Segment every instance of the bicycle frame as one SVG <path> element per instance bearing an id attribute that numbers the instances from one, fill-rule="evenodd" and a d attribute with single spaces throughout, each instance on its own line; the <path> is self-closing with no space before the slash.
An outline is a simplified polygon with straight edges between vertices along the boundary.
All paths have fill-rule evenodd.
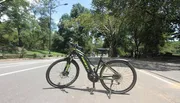
<path id="1" fill-rule="evenodd" d="M 136 82 L 137 77 L 135 69 L 130 65 L 128 61 L 122 60 L 110 60 L 106 62 L 102 60 L 103 56 L 103 54 L 107 52 L 110 49 L 104 48 L 97 48 L 98 51 L 101 52 L 101 55 L 98 62 L 97 66 L 94 66 L 87 56 L 80 50 L 81 48 L 81 47 L 77 45 L 70 42 L 71 46 L 73 47 L 69 54 L 66 58 L 60 59 L 54 62 L 49 66 L 47 71 L 46 72 L 46 79 L 49 84 L 54 87 L 63 88 L 70 86 L 71 84 L 75 82 L 79 75 L 79 67 L 78 63 L 74 60 L 74 57 L 77 56 L 80 60 L 84 67 L 88 75 L 87 76 L 89 80 L 93 83 L 93 88 L 89 88 L 91 94 L 95 89 L 95 83 L 99 81 L 99 79 L 101 83 L 104 88 L 109 92 L 109 96 L 111 96 L 111 93 L 125 93 L 132 89 L 134 86 Z M 115 90 L 112 88 L 114 83 L 112 82 L 116 82 L 115 86 L 116 85 L 120 85 L 122 80 L 123 80 L 123 76 L 120 71 L 119 73 L 117 70 L 122 68 L 121 67 L 127 69 L 129 68 L 131 71 L 133 75 L 133 76 L 130 86 L 122 90 Z M 58 75 L 56 76 L 52 75 L 56 78 L 57 77 L 61 78 L 60 81 L 52 81 L 50 76 L 51 71 L 56 64 L 59 70 L 60 69 L 61 69 L 60 72 L 56 73 L 56 71 L 54 72 Z M 73 75 L 72 80 L 71 80 L 66 83 L 62 82 L 61 84 L 61 80 L 62 80 L 72 76 L 68 76 L 70 75 L 74 73 L 76 75 Z M 106 81 L 109 80 L 110 80 L 110 88 L 109 86 L 109 82 L 107 85 Z M 71 69 L 76 70 L 76 73 L 70 71 Z M 62 67 L 65 63 L 65 67 L 63 69 Z M 71 64 L 73 68 L 69 68 Z M 116 68 L 119 67 L 121 68 Z"/>
<path id="2" fill-rule="evenodd" d="M 66 68 L 68 68 L 72 59 L 73 59 L 74 55 L 77 55 L 78 59 L 79 58 L 83 65 L 85 69 L 88 74 L 93 72 L 97 73 L 99 69 L 100 68 L 104 65 L 102 64 L 106 64 L 105 63 L 102 59 L 103 54 L 102 54 L 98 63 L 97 67 L 94 66 L 85 54 L 81 51 L 77 49 L 75 49 L 69 54 L 68 58 L 69 58 L 68 62 L 66 66 Z M 91 66 L 91 64 L 93 66 L 93 70 Z"/>

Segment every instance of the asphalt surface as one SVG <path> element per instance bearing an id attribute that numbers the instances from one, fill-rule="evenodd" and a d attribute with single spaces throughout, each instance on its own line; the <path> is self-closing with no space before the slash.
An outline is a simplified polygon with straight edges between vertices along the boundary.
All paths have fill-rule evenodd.
<path id="1" fill-rule="evenodd" d="M 137 82 L 135 86 L 131 91 L 126 94 L 112 94 L 110 99 L 108 98 L 106 90 L 101 86 L 100 82 L 96 83 L 96 90 L 92 96 L 88 91 L 86 87 L 92 87 L 92 83 L 87 79 L 87 75 L 81 63 L 77 60 L 80 66 L 80 74 L 76 82 L 72 84 L 71 88 L 60 89 L 56 89 L 52 87 L 46 82 L 45 75 L 47 68 L 55 59 L 49 59 L 45 60 L 7 60 L 0 61 L 0 103 L 115 103 L 119 102 L 124 103 L 180 103 L 180 83 L 171 80 L 142 69 L 136 69 L 137 73 Z M 166 75 L 173 75 L 169 71 Z"/>

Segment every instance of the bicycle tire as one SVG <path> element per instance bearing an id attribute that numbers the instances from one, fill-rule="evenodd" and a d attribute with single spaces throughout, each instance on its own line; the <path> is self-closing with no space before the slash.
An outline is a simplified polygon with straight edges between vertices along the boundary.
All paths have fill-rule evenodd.
<path id="1" fill-rule="evenodd" d="M 102 67 L 102 68 L 100 72 L 100 81 L 103 87 L 108 91 L 112 90 L 111 91 L 112 93 L 116 93 L 123 94 L 129 91 L 135 86 L 137 79 L 137 75 L 135 70 L 128 61 L 122 60 L 112 60 L 108 62 Z M 104 81 L 107 80 L 111 80 L 111 84 L 112 84 L 111 86 L 113 85 L 112 82 L 114 80 L 110 78 L 111 79 L 107 79 L 106 77 L 110 77 L 111 76 L 103 76 L 103 72 L 104 73 L 106 68 L 110 66 L 112 69 L 113 67 L 113 69 L 118 67 L 117 64 L 118 64 L 122 65 L 120 67 L 120 69 L 124 68 L 122 69 L 128 70 L 125 68 L 129 68 L 132 73 L 132 77 L 133 75 L 131 83 L 124 89 L 120 90 L 117 89 L 117 90 L 112 89 L 112 87 L 111 90 L 109 85 L 108 87 L 108 84 Z M 118 72 L 120 74 L 121 74 L 119 81 L 120 81 L 121 78 L 121 82 L 122 81 L 122 77 L 124 79 L 122 75 L 122 74 Z M 119 85 L 123 84 L 120 82 L 120 84 L 117 83 L 117 85 Z M 115 65 L 114 66 L 114 67 L 111 66 Z M 108 75 L 110 74 L 105 74 Z M 117 70 L 115 71 L 117 72 Z M 113 79 L 113 75 L 112 77 Z"/>
<path id="2" fill-rule="evenodd" d="M 64 59 L 60 59 L 52 63 L 48 68 L 46 72 L 46 79 L 48 83 L 52 86 L 56 88 L 65 88 L 74 83 L 79 75 L 79 67 L 76 61 L 74 60 L 71 61 L 70 67 L 71 69 L 71 66 L 74 66 L 74 68 L 76 71 L 75 75 L 72 80 L 71 80 L 67 83 L 63 84 L 59 84 L 61 83 L 61 79 L 58 84 L 56 83 L 54 83 L 54 82 L 50 76 L 51 71 L 56 68 L 62 68 L 59 70 L 64 70 L 62 69 L 66 68 L 61 65 L 57 66 L 59 64 L 63 62 L 67 63 L 67 60 L 69 59 L 65 58 Z M 60 74 L 57 76 L 60 77 Z"/>

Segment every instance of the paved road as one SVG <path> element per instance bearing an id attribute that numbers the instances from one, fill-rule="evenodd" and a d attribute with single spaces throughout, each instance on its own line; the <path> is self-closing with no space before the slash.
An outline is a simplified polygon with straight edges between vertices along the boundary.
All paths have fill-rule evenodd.
<path id="1" fill-rule="evenodd" d="M 97 92 L 95 90 L 94 95 L 90 95 L 86 88 L 88 87 L 92 87 L 92 83 L 87 79 L 86 74 L 82 67 L 82 64 L 80 64 L 80 75 L 76 82 L 72 86 L 72 88 L 67 88 L 63 90 L 53 88 L 46 82 L 45 77 L 45 73 L 47 68 L 55 59 L 49 60 L 27 60 L 5 61 L 0 61 L 0 103 L 115 103 L 119 102 L 124 103 L 180 103 L 180 84 L 178 83 L 162 77 L 141 69 L 142 70 L 136 69 L 138 77 L 137 83 L 131 91 L 124 95 L 120 94 L 112 94 L 111 99 L 108 98 L 104 89 L 99 82 L 96 85 Z"/>

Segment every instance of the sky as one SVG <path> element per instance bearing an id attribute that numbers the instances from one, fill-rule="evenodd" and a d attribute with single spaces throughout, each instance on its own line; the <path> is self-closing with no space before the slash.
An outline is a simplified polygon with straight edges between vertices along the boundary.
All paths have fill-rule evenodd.
<path id="1" fill-rule="evenodd" d="M 75 4 L 79 3 L 83 6 L 89 9 L 91 8 L 91 6 L 92 0 L 57 0 L 60 2 L 57 4 L 63 4 L 68 3 L 68 5 L 62 5 L 57 7 L 54 13 L 52 13 L 52 17 L 53 21 L 57 24 L 59 21 L 59 20 L 63 14 L 67 13 L 70 14 L 73 4 Z M 36 3 L 40 0 L 26 0 L 29 1 L 31 3 Z M 7 17 L 6 15 L 1 18 L 7 20 L 6 19 L 8 18 Z M 0 0 L 2 2 L 6 0 Z M 1 22 L 2 20 L 0 18 L 0 20 Z"/>
<path id="2" fill-rule="evenodd" d="M 55 23 L 58 23 L 61 16 L 66 13 L 70 14 L 71 8 L 72 10 L 72 5 L 78 3 L 79 3 L 83 6 L 89 9 L 91 8 L 91 4 L 92 0 L 59 0 L 60 2 L 60 4 L 68 3 L 68 5 L 63 5 L 56 8 L 56 13 L 55 11 L 52 15 L 52 17 Z"/>
<path id="3" fill-rule="evenodd" d="M 90 9 L 92 6 L 91 7 L 92 0 L 58 0 L 59 2 L 57 4 L 61 5 L 59 6 L 55 9 L 55 13 L 54 11 L 51 16 L 53 20 L 54 23 L 58 24 L 59 20 L 63 14 L 67 13 L 70 14 L 71 10 L 73 5 L 79 3 L 86 8 Z M 39 0 L 26 0 L 33 4 L 34 3 L 38 3 Z M 68 3 L 68 5 L 63 5 L 61 4 L 66 4 L 64 3 Z"/>
<path id="4" fill-rule="evenodd" d="M 60 5 L 61 6 L 59 6 L 56 8 L 54 13 L 52 13 L 52 17 L 53 21 L 57 24 L 58 23 L 61 16 L 66 13 L 70 14 L 73 4 L 75 4 L 79 3 L 83 6 L 89 9 L 91 8 L 91 4 L 92 0 L 57 0 L 60 2 L 56 3 Z M 40 0 L 26 0 L 29 1 L 31 3 L 36 3 Z M 62 4 L 66 4 L 64 3 L 68 3 L 68 5 L 61 5 Z"/>

